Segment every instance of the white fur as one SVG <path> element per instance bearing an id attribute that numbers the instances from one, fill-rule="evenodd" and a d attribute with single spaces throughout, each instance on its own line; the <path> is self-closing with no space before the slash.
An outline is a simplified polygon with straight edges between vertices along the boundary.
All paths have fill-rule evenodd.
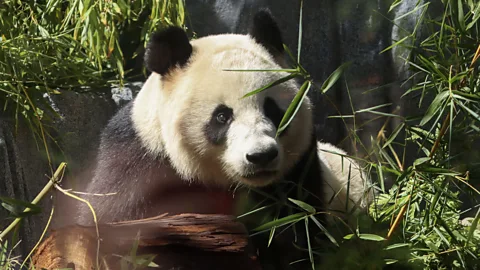
<path id="1" fill-rule="evenodd" d="M 245 157 L 247 154 L 251 153 L 264 151 L 272 147 L 280 148 L 280 154 L 270 165 L 268 169 L 273 170 L 279 170 L 281 164 L 279 161 L 284 159 L 281 145 L 275 139 L 276 131 L 276 127 L 270 122 L 263 117 L 263 113 L 257 110 L 250 110 L 254 112 L 248 113 L 249 109 L 247 107 L 245 114 L 239 112 L 240 116 L 233 122 L 229 130 L 226 149 L 223 158 L 226 169 L 231 171 L 233 176 L 234 173 L 240 174 L 245 171 L 249 164 Z"/>

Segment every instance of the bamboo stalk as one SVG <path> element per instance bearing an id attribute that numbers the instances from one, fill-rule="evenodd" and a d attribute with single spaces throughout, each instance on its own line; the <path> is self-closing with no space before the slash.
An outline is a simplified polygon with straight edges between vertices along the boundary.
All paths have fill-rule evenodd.
<path id="1" fill-rule="evenodd" d="M 54 174 L 52 178 L 49 179 L 49 181 L 44 187 L 38 194 L 31 203 L 31 204 L 35 205 L 40 202 L 40 201 L 52 188 L 58 180 L 61 175 L 63 175 L 64 169 L 65 171 L 66 163 L 62 162 L 57 169 Z M 1 241 L 5 238 L 8 233 L 14 229 L 23 218 L 24 217 L 19 217 L 14 220 L 7 228 L 0 233 L 0 241 Z M 26 212 L 32 209 L 26 208 L 23 212 Z"/>

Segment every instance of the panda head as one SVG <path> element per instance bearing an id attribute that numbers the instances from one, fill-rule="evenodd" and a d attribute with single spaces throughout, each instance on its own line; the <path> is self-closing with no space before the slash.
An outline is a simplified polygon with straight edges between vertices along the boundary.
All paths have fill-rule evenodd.
<path id="1" fill-rule="evenodd" d="M 149 152 L 167 159 L 184 179 L 191 180 L 195 179 L 209 184 L 263 186 L 280 179 L 295 165 L 310 146 L 312 133 L 312 118 L 309 99 L 305 98 L 294 119 L 280 136 L 276 137 L 277 128 L 285 112 L 298 90 L 298 85 L 292 81 L 288 81 L 251 96 L 242 97 L 250 92 L 287 75 L 283 72 L 257 72 L 227 71 L 234 69 L 282 69 L 283 44 L 279 29 L 268 11 L 260 11 L 255 15 L 252 28 L 248 35 L 227 34 L 207 36 L 190 42 L 182 29 L 174 27 L 152 35 L 146 50 L 145 59 L 146 66 L 152 73 L 134 101 L 132 119 L 138 135 Z"/>

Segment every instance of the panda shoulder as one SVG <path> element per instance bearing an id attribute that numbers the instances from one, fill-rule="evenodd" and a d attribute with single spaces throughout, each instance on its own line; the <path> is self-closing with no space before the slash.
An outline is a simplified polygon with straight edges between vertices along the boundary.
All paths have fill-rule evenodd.
<path id="1" fill-rule="evenodd" d="M 108 143 L 109 144 L 116 144 L 130 141 L 136 137 L 136 133 L 133 125 L 131 113 L 132 114 L 133 101 L 131 101 L 120 109 L 117 112 L 110 120 L 102 132 L 101 137 L 102 144 Z"/>

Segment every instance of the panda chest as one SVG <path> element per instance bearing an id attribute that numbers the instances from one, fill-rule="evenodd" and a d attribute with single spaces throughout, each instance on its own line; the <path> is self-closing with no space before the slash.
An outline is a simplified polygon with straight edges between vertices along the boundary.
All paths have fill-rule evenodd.
<path id="1" fill-rule="evenodd" d="M 174 214 L 190 213 L 203 214 L 232 214 L 234 206 L 234 198 L 233 194 L 224 188 L 209 186 L 197 181 L 190 182 L 181 178 L 168 163 L 164 163 L 152 169 L 147 177 L 148 181 L 143 193 L 145 200 L 149 205 L 152 212 L 148 215 L 160 215 L 165 213 Z"/>

